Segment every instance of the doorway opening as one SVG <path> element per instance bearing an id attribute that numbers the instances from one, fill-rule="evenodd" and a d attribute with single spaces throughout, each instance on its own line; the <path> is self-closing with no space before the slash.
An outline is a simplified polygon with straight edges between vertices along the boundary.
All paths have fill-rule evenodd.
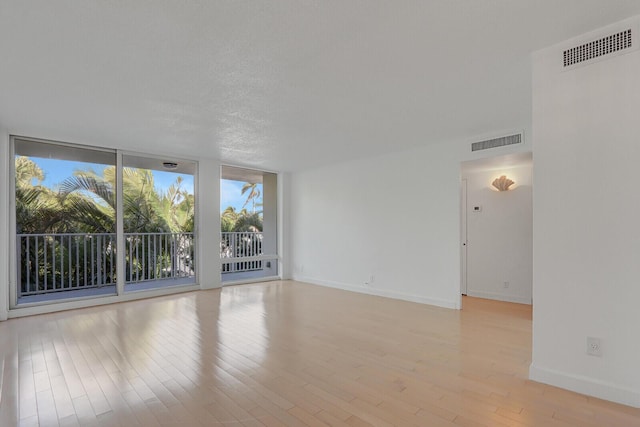
<path id="1" fill-rule="evenodd" d="M 532 242 L 533 238 L 532 227 L 533 214 L 532 199 L 532 152 L 513 154 L 461 163 L 461 294 L 476 297 L 526 304 L 532 304 L 532 277 L 533 265 Z"/>
<path id="2" fill-rule="evenodd" d="M 279 257 L 277 251 L 277 174 L 273 173 L 229 166 L 221 166 L 221 243 L 220 247 L 221 267 L 221 280 L 224 285 L 279 279 Z"/>

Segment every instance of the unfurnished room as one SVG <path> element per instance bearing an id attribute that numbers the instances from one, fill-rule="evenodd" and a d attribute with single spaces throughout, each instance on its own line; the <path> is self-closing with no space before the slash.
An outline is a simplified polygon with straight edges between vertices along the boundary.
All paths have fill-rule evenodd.
<path id="1" fill-rule="evenodd" d="M 452 426 L 640 426 L 640 310 L 640 231 L 637 168 L 640 149 L 640 0 L 327 0 L 0 0 L 0 426 Z"/>

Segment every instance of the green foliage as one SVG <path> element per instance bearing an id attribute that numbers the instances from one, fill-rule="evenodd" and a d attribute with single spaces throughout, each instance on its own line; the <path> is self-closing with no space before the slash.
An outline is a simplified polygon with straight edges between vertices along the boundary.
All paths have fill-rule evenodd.
<path id="1" fill-rule="evenodd" d="M 261 215 L 256 212 L 250 213 L 244 208 L 239 212 L 236 211 L 234 207 L 228 206 L 221 215 L 221 232 L 262 232 L 263 223 Z"/>
<path id="2" fill-rule="evenodd" d="M 55 189 L 43 186 L 44 174 L 37 164 L 27 157 L 16 157 L 15 162 L 16 186 L 16 226 L 18 234 L 50 234 L 46 236 L 20 238 L 20 272 L 22 293 L 45 290 L 45 280 L 58 291 L 67 287 L 98 286 L 115 281 L 114 235 L 116 227 L 116 169 L 112 166 L 105 168 L 101 175 L 90 169 L 76 171 Z M 193 231 L 195 198 L 184 189 L 180 177 L 165 191 L 156 190 L 152 171 L 124 167 L 122 180 L 123 192 L 123 216 L 125 233 L 188 233 Z M 183 272 L 190 270 L 193 257 L 193 237 L 182 235 L 145 235 L 128 235 L 126 244 L 131 252 L 126 255 L 124 276 L 141 280 L 167 277 L 180 267 Z M 149 254 L 137 257 L 144 252 L 145 237 L 148 246 L 153 238 L 154 262 L 149 261 Z M 91 271 L 87 271 L 87 264 L 78 258 L 91 256 Z M 84 235 L 52 236 L 69 233 L 81 233 Z M 98 260 L 95 271 L 93 265 L 94 253 Z M 182 267 L 175 265 L 176 257 L 182 261 Z"/>
<path id="3" fill-rule="evenodd" d="M 40 184 L 45 176 L 37 164 L 27 157 L 17 157 L 15 170 L 16 174 L 16 221 L 18 234 L 27 233 L 113 233 L 115 229 L 116 207 L 116 172 L 114 166 L 107 167 L 101 176 L 91 169 L 75 171 L 72 176 L 61 183 L 57 192 Z M 194 228 L 195 197 L 182 188 L 182 178 L 178 177 L 175 182 L 164 192 L 156 190 L 152 172 L 145 169 L 123 168 L 123 215 L 125 232 L 192 232 Z"/>
<path id="4" fill-rule="evenodd" d="M 41 169 L 32 161 L 26 157 L 16 157 L 16 209 L 17 233 L 41 233 L 50 232 L 56 228 L 56 224 L 62 221 L 64 217 L 64 213 L 59 208 L 59 199 L 56 193 L 41 185 L 44 175 Z"/>

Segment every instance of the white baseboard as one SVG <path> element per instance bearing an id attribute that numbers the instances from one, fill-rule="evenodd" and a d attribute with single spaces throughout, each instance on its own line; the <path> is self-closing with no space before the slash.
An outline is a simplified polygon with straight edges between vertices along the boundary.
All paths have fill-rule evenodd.
<path id="1" fill-rule="evenodd" d="M 538 366 L 532 363 L 529 370 L 529 378 L 534 381 L 570 390 L 579 393 L 614 402 L 638 408 L 640 408 L 640 391 L 630 389 L 626 387 L 588 377 L 566 373 Z"/>
<path id="2" fill-rule="evenodd" d="M 279 281 L 284 280 L 277 276 L 268 276 L 264 277 L 248 279 L 222 282 L 222 286 L 232 286 L 237 285 L 257 283 L 275 281 Z"/>
<path id="3" fill-rule="evenodd" d="M 468 290 L 467 295 L 469 296 L 481 298 L 497 300 L 501 301 L 517 303 L 531 305 L 532 303 L 531 298 L 501 294 L 502 293 L 495 293 L 478 291 Z"/>
<path id="4" fill-rule="evenodd" d="M 342 283 L 318 279 L 305 276 L 300 276 L 294 275 L 293 280 L 323 286 L 349 291 L 407 301 L 436 306 L 451 309 L 460 309 L 459 302 L 433 298 L 429 298 L 380 289 L 371 287 L 351 285 Z"/>

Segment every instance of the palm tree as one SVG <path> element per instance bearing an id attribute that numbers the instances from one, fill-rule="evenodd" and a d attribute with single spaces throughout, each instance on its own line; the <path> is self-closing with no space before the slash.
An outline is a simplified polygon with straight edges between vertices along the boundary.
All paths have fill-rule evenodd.
<path id="1" fill-rule="evenodd" d="M 16 228 L 17 234 L 26 233 L 30 234 L 39 233 L 56 232 L 58 224 L 65 217 L 60 207 L 57 194 L 41 184 L 44 179 L 44 174 L 40 167 L 28 157 L 20 156 L 15 159 L 16 209 Z"/>
<path id="2" fill-rule="evenodd" d="M 79 171 L 75 171 L 73 176 L 62 182 L 60 186 L 61 204 L 67 216 L 67 220 L 73 224 L 73 232 L 96 233 L 113 233 L 115 229 L 116 198 L 115 193 L 115 167 L 106 167 L 101 177 L 92 169 Z"/>
<path id="3" fill-rule="evenodd" d="M 159 194 L 155 187 L 152 171 L 138 168 L 123 168 L 123 215 L 125 232 L 159 232 L 182 231 L 186 228 L 193 229 L 194 197 L 180 188 L 183 180 L 179 177 L 164 194 Z M 84 232 L 112 232 L 115 228 L 115 166 L 105 168 L 102 177 L 91 170 L 76 171 L 73 176 L 62 182 L 61 189 L 68 214 Z"/>
<path id="4" fill-rule="evenodd" d="M 236 222 L 238 218 L 238 214 L 234 207 L 230 206 L 225 209 L 221 215 L 221 232 L 232 232 Z"/>
<path id="5" fill-rule="evenodd" d="M 54 268 L 44 267 L 28 260 L 43 260 L 44 241 L 48 242 L 50 254 L 60 260 L 62 264 L 80 268 L 69 258 L 72 253 L 83 253 L 86 245 L 105 251 L 112 250 L 113 241 L 111 236 L 115 233 L 116 211 L 116 168 L 108 165 L 101 174 L 91 169 L 76 171 L 55 190 L 41 185 L 45 175 L 36 163 L 27 157 L 16 157 L 16 221 L 18 234 L 104 233 L 108 236 L 100 236 L 95 239 L 88 238 L 39 237 L 41 245 L 28 245 L 28 239 L 21 239 L 22 251 L 21 272 L 32 277 L 49 277 L 57 277 L 57 283 L 68 282 L 74 275 L 70 267 L 63 273 Z M 144 238 L 136 233 L 193 232 L 195 197 L 182 188 L 182 178 L 178 178 L 165 192 L 158 191 L 155 187 L 152 171 L 124 167 L 122 180 L 123 188 L 123 215 L 125 232 L 134 234 L 127 237 L 129 248 L 144 244 Z M 137 248 L 134 256 L 127 256 L 127 269 L 136 270 L 136 278 L 145 276 L 148 271 L 141 267 Z M 192 259 L 192 237 L 180 235 L 177 246 L 185 258 Z M 113 280 L 112 258 L 108 257 L 101 266 L 103 276 L 107 282 Z M 166 251 L 176 249 L 176 244 L 169 245 L 159 240 L 158 257 L 168 257 Z M 147 236 L 147 245 L 151 239 Z"/>
<path id="6" fill-rule="evenodd" d="M 256 201 L 260 196 L 261 194 L 257 183 L 252 183 L 246 182 L 242 188 L 241 193 L 243 196 L 246 192 L 250 192 L 249 193 L 245 202 L 242 207 L 245 208 L 249 202 L 252 202 L 252 212 L 255 213 Z"/>
<path id="7" fill-rule="evenodd" d="M 250 213 L 245 210 L 247 209 L 242 209 L 239 214 L 235 223 L 232 231 L 237 232 L 262 232 L 262 219 L 259 213 Z"/>
<path id="8" fill-rule="evenodd" d="M 182 188 L 182 178 L 178 177 L 174 183 L 165 191 L 160 191 L 155 188 L 153 172 L 149 170 L 136 168 L 124 168 L 122 174 L 124 231 L 131 234 L 127 235 L 126 275 L 140 278 L 157 277 L 159 270 L 151 274 L 143 259 L 137 256 L 152 246 L 157 260 L 158 270 L 171 263 L 170 254 L 177 249 L 183 257 L 193 259 L 191 237 L 180 235 L 172 235 L 169 239 L 153 234 L 139 234 L 143 233 L 170 233 L 193 232 L 195 197 Z M 70 216 L 85 232 L 96 232 L 97 229 L 112 233 L 115 227 L 115 195 L 116 171 L 114 166 L 106 167 L 101 177 L 92 170 L 76 171 L 73 176 L 63 182 L 61 187 Z"/>
<path id="9" fill-rule="evenodd" d="M 195 200 L 194 196 L 182 188 L 182 177 L 178 176 L 175 182 L 163 193 L 159 194 L 159 213 L 168 223 L 173 232 L 189 232 L 193 231 L 194 220 Z"/>
<path id="10" fill-rule="evenodd" d="M 57 270 L 49 260 L 58 259 L 64 265 L 70 265 L 69 251 L 70 241 L 66 244 L 49 235 L 75 231 L 71 218 L 67 215 L 63 201 L 64 197 L 60 193 L 42 185 L 44 174 L 40 167 L 32 160 L 27 157 L 16 157 L 15 162 L 16 188 L 16 228 L 20 250 L 20 263 L 19 268 L 21 278 L 28 277 L 36 278 L 34 282 L 29 283 L 22 280 L 20 284 L 22 291 L 34 291 L 33 285 L 38 282 L 38 289 L 42 289 L 44 278 L 48 278 L 58 287 L 62 286 L 62 282 L 67 283 L 69 278 L 72 274 L 69 268 L 63 273 Z M 47 236 L 29 236 L 34 234 L 47 234 Z M 43 263 L 36 261 L 43 259 Z"/>
<path id="11" fill-rule="evenodd" d="M 26 156 L 20 156 L 15 159 L 15 182 L 17 188 L 24 188 L 33 187 L 34 185 L 33 181 L 35 180 L 38 186 L 44 179 L 44 173 L 38 165 Z"/>
<path id="12" fill-rule="evenodd" d="M 244 208 L 238 213 L 233 206 L 228 206 L 221 214 L 221 232 L 244 232 L 248 231 L 253 232 L 262 232 L 262 216 L 258 213 L 250 213 Z"/>

